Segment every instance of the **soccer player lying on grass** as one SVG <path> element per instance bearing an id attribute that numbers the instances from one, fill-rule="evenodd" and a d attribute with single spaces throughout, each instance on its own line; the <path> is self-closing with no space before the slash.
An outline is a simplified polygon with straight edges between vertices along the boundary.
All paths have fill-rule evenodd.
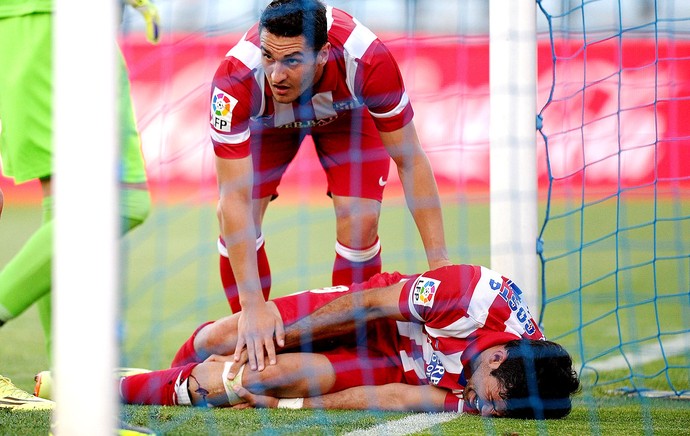
<path id="1" fill-rule="evenodd" d="M 286 326 L 285 343 L 275 365 L 268 366 L 262 371 L 247 369 L 232 357 L 236 343 L 238 314 L 199 327 L 176 354 L 170 369 L 125 377 L 120 380 L 120 392 L 124 402 L 134 404 L 217 406 L 269 407 L 400 410 L 407 411 L 461 411 L 488 416 L 555 418 L 566 416 L 571 410 L 571 397 L 580 387 L 569 353 L 558 344 L 546 341 L 521 298 L 521 291 L 512 281 L 484 267 L 469 265 L 454 265 L 411 276 L 384 273 L 374 276 L 367 283 L 308 291 L 276 299 L 269 303 L 272 310 L 279 314 Z"/>

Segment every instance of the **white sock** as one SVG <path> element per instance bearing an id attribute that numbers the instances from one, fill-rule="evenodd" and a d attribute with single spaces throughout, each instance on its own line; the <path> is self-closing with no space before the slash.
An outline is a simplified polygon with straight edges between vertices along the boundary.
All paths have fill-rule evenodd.
<path id="1" fill-rule="evenodd" d="M 377 236 L 376 242 L 371 247 L 363 249 L 353 249 L 345 246 L 336 240 L 335 249 L 336 253 L 350 262 L 355 262 L 360 263 L 368 261 L 374 258 L 381 250 L 381 243 L 379 238 Z"/>
<path id="2" fill-rule="evenodd" d="M 191 406 L 192 404 L 188 389 L 188 378 L 181 382 L 180 380 L 182 373 L 181 371 L 175 383 L 176 403 L 179 405 Z"/>

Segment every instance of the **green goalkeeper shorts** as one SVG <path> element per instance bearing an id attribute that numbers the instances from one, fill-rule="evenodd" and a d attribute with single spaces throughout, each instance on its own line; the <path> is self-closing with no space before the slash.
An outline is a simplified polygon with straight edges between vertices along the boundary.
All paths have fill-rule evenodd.
<path id="1" fill-rule="evenodd" d="M 16 17 L 0 18 L 0 126 L 0 153 L 4 175 L 13 178 L 18 183 L 49 176 L 52 172 L 52 101 L 53 95 L 52 82 L 52 15 L 48 13 L 35 13 Z M 120 66 L 119 77 L 120 83 L 119 96 L 121 136 L 121 164 L 119 175 L 122 182 L 131 183 L 142 183 L 146 181 L 144 161 L 141 150 L 141 144 L 133 112 L 128 79 L 124 59 L 120 54 Z M 93 138 L 93 146 L 99 146 L 99 138 Z M 85 155 L 84 160 L 88 162 L 89 156 Z M 84 61 L 89 62 L 86 53 Z M 78 66 L 74 71 L 78 75 Z"/>

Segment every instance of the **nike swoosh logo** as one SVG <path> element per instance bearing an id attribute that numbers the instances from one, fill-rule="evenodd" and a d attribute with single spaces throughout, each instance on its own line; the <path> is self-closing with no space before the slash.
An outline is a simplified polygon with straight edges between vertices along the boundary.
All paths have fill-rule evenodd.
<path id="1" fill-rule="evenodd" d="M 382 187 L 386 185 L 387 181 L 388 180 L 384 180 L 383 177 L 380 177 L 378 182 L 381 187 L 382 185 Z"/>

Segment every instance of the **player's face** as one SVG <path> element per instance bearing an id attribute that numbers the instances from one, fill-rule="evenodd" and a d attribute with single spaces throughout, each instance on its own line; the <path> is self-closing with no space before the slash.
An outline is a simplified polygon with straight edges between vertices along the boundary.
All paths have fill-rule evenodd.
<path id="1" fill-rule="evenodd" d="M 319 80 L 328 57 L 328 44 L 317 53 L 308 45 L 304 36 L 290 37 L 283 37 L 274 35 L 263 29 L 260 34 L 262 57 L 262 62 L 267 79 L 275 100 L 280 103 L 289 103 L 293 102 Z"/>
<path id="2" fill-rule="evenodd" d="M 506 402 L 500 397 L 501 387 L 498 381 L 495 377 L 489 375 L 480 379 L 475 379 L 476 375 L 474 375 L 468 383 L 464 391 L 464 399 L 467 405 L 470 409 L 483 416 L 487 416 L 499 417 L 503 415 L 506 409 Z"/>
<path id="3" fill-rule="evenodd" d="M 465 387 L 463 395 L 466 404 L 470 409 L 483 416 L 491 416 L 498 417 L 504 415 L 506 408 L 506 402 L 500 395 L 502 387 L 498 379 L 490 374 L 493 369 L 497 368 L 504 359 L 506 355 L 500 353 L 501 349 L 505 351 L 502 345 L 497 347 L 493 347 L 481 353 L 473 370 L 472 376 Z"/>

